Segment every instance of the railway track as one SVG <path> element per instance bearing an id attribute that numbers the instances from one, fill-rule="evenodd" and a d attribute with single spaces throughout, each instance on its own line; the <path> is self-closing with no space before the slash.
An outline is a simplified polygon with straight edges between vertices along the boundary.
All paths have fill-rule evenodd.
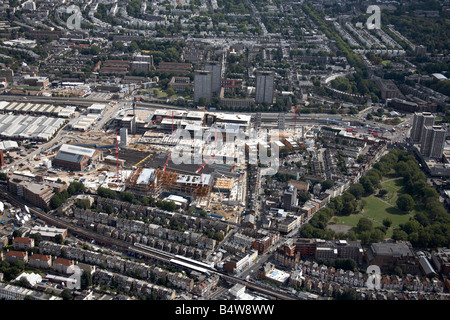
<path id="1" fill-rule="evenodd" d="M 71 223 L 55 217 L 38 209 L 28 206 L 29 211 L 45 222 L 60 228 L 65 228 L 72 233 L 86 238 L 94 240 L 103 245 L 115 245 L 119 250 L 130 251 L 168 263 L 173 263 L 174 258 L 177 258 L 172 254 L 163 252 L 152 248 L 147 250 L 142 247 L 130 246 L 129 242 L 124 241 L 108 237 L 86 229 L 76 226 Z M 208 268 L 209 273 L 214 273 L 226 280 L 232 283 L 239 283 L 251 290 L 263 293 L 281 300 L 298 300 L 298 298 L 285 293 L 275 291 L 269 288 L 266 288 L 258 284 L 250 282 L 217 270 L 214 268 Z M 23 209 L 27 203 L 4 190 L 0 190 L 0 194 L 12 204 Z"/>
<path id="2" fill-rule="evenodd" d="M 247 287 L 248 289 L 265 294 L 265 295 L 273 297 L 280 300 L 300 300 L 299 298 L 291 295 L 287 293 L 277 291 L 271 288 L 267 288 L 259 284 L 248 281 L 226 273 L 227 272 L 219 271 L 212 267 L 206 267 L 203 265 L 195 265 L 195 262 L 190 261 L 187 263 L 193 264 L 194 268 L 200 267 L 206 270 L 208 274 L 216 274 L 225 280 L 231 283 L 238 283 L 243 285 Z M 139 247 L 135 246 L 130 246 L 129 250 L 140 254 L 159 259 L 164 260 L 171 263 L 177 258 L 175 255 L 158 250 L 150 247 L 146 248 L 145 246 L 140 245 Z"/>
<path id="3" fill-rule="evenodd" d="M 21 208 L 27 205 L 31 213 L 49 224 L 56 226 L 56 227 L 68 229 L 71 233 L 90 239 L 97 241 L 99 243 L 106 245 L 115 245 L 119 249 L 123 250 L 127 250 L 130 244 L 128 242 L 104 236 L 95 232 L 84 229 L 64 220 L 55 217 L 50 214 L 44 212 L 35 208 L 29 206 L 29 204 L 3 190 L 0 190 L 0 194 L 4 197 L 8 199 L 10 203 Z"/>

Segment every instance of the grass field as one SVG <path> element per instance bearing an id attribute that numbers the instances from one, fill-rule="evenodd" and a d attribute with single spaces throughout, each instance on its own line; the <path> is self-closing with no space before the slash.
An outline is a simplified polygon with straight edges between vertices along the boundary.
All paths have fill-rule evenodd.
<path id="1" fill-rule="evenodd" d="M 381 188 L 386 190 L 388 193 L 384 196 L 383 200 L 389 202 L 392 206 L 396 206 L 396 202 L 399 195 L 403 193 L 403 184 L 401 179 L 395 179 L 397 180 L 392 180 L 381 183 Z"/>
<path id="2" fill-rule="evenodd" d="M 403 212 L 395 207 L 397 198 L 403 191 L 403 186 L 401 178 L 394 180 L 389 180 L 381 184 L 381 188 L 385 189 L 388 192 L 383 199 L 383 200 L 373 195 L 362 198 L 366 203 L 362 212 L 358 214 L 353 214 L 349 216 L 335 216 L 329 221 L 332 223 L 356 227 L 358 222 L 361 217 L 368 217 L 373 223 L 374 227 L 383 225 L 382 222 L 384 218 L 391 218 L 392 224 L 386 234 L 387 237 L 391 237 L 393 232 L 393 228 L 397 228 L 401 224 L 405 223 L 410 219 L 411 215 Z M 416 211 L 412 212 L 414 215 Z"/>

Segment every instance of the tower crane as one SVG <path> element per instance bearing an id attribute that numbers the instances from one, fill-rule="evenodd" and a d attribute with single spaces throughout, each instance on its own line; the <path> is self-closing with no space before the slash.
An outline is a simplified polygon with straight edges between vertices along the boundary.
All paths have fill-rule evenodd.
<path id="1" fill-rule="evenodd" d="M 197 171 L 194 172 L 197 174 L 199 174 L 203 169 L 215 155 L 216 154 L 214 154 L 210 156 L 200 167 Z"/>
<path id="2" fill-rule="evenodd" d="M 117 175 L 117 183 L 119 183 L 119 154 L 118 137 L 118 132 L 116 132 L 116 159 Z"/>
<path id="3" fill-rule="evenodd" d="M 163 168 L 163 178 L 166 172 L 166 168 L 168 163 L 171 156 L 171 152 L 170 152 L 166 160 L 165 164 Z"/>

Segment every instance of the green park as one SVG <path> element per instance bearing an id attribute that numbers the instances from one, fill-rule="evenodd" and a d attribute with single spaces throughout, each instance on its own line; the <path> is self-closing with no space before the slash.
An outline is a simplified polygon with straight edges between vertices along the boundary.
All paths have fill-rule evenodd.
<path id="1" fill-rule="evenodd" d="M 393 149 L 383 156 L 357 182 L 352 184 L 342 195 L 331 199 L 328 205 L 315 213 L 308 223 L 301 230 L 301 237 L 313 238 L 359 240 L 365 245 L 389 239 L 410 241 L 414 247 L 443 246 L 450 244 L 450 218 L 446 210 L 439 201 L 439 194 L 427 182 L 426 176 L 421 170 L 414 156 L 405 150 Z"/>
<path id="2" fill-rule="evenodd" d="M 347 216 L 334 216 L 330 222 L 340 225 L 345 225 L 353 227 L 357 227 L 360 218 L 365 217 L 369 218 L 373 222 L 374 226 L 383 226 L 383 220 L 388 219 L 392 222 L 386 233 L 386 238 L 391 238 L 393 234 L 393 229 L 398 227 L 402 224 L 406 223 L 410 218 L 414 216 L 416 209 L 414 209 L 412 213 L 407 213 L 397 208 L 396 201 L 401 194 L 404 193 L 404 186 L 401 178 L 395 178 L 386 180 L 380 183 L 381 190 L 386 190 L 387 192 L 384 196 L 378 195 L 370 195 L 362 198 L 361 201 L 364 205 L 362 210 L 358 213 Z"/>

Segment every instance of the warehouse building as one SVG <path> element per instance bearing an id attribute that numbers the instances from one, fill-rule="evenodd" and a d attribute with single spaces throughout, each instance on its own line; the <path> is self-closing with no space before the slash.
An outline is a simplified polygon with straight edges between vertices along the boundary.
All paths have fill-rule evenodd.
<path id="1" fill-rule="evenodd" d="M 102 115 L 106 108 L 106 105 L 104 104 L 100 104 L 96 103 L 87 108 L 87 113 L 90 114 L 95 114 Z"/>
<path id="2" fill-rule="evenodd" d="M 22 140 L 26 139 L 40 141 L 49 141 L 55 133 L 64 125 L 64 119 L 53 118 L 42 116 L 36 117 L 32 116 L 14 115 L 4 114 L 0 116 L 0 138 L 11 140 Z"/>
<path id="3" fill-rule="evenodd" d="M 102 158 L 102 152 L 98 150 L 67 144 L 63 144 L 55 158 L 54 158 L 52 163 L 53 165 L 65 168 L 76 171 L 82 171 L 86 169 L 88 165 L 94 161 L 101 160 Z"/>

